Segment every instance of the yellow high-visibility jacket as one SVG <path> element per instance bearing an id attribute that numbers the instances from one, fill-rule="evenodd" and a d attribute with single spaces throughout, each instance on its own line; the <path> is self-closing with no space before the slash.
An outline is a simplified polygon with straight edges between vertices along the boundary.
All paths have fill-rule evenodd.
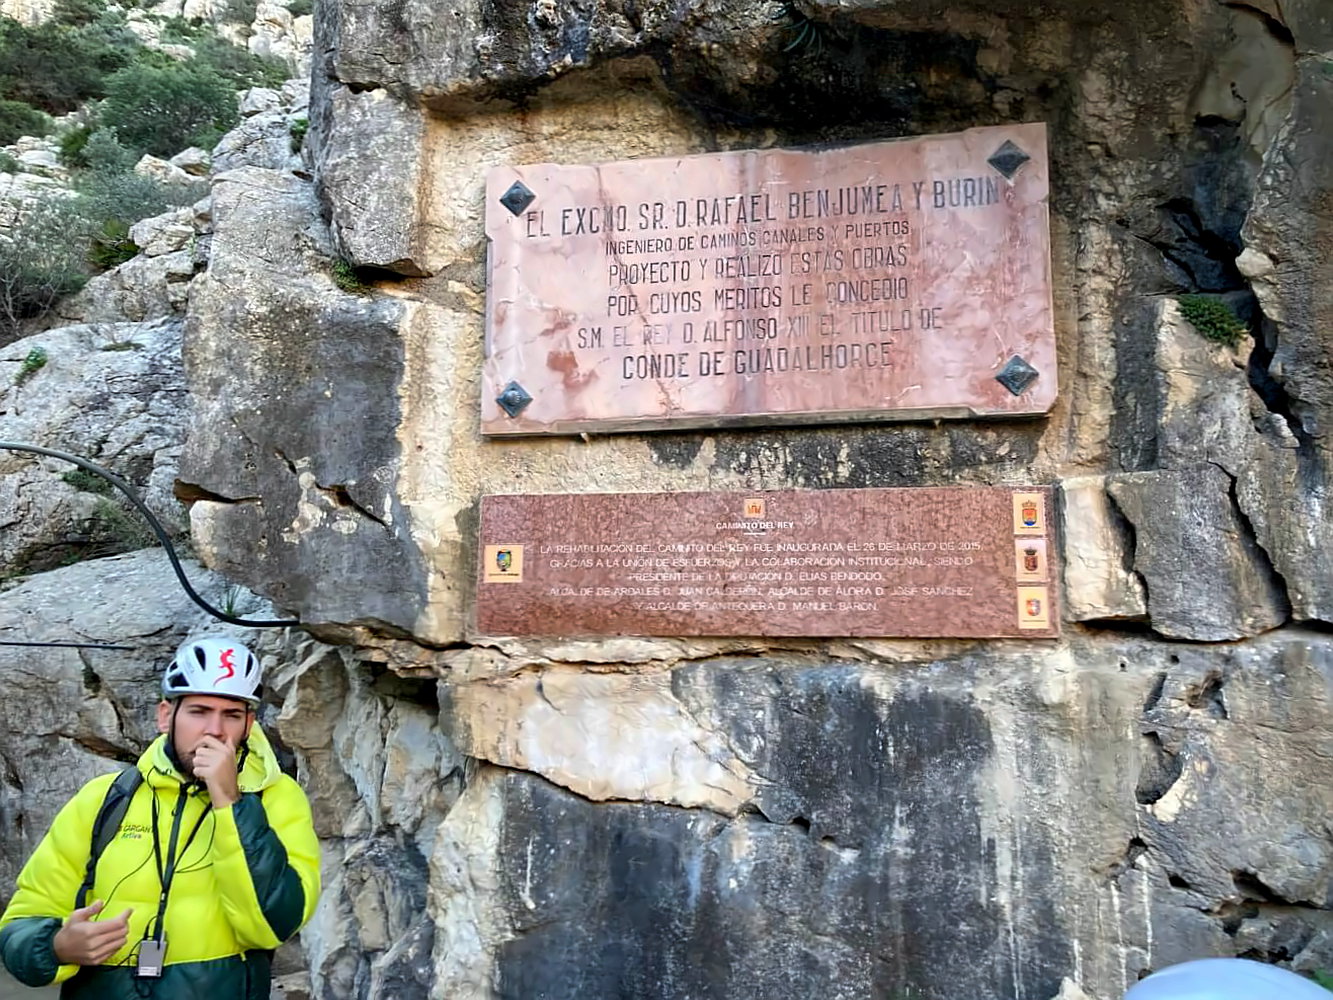
<path id="1" fill-rule="evenodd" d="M 98 861 L 94 886 L 86 902 L 105 901 L 99 919 L 110 919 L 131 908 L 128 944 L 100 966 L 61 965 L 54 954 L 53 938 L 74 907 L 91 850 L 92 827 L 115 773 L 89 781 L 62 809 L 19 876 L 16 893 L 0 920 L 0 958 L 17 979 L 33 987 L 62 982 L 62 1000 L 139 1000 L 142 996 L 133 977 L 139 945 L 158 910 L 161 889 L 152 833 L 154 797 L 157 801 L 159 842 L 164 862 L 178 809 L 181 846 L 202 816 L 198 832 L 179 860 L 165 915 L 167 946 L 163 974 L 146 995 L 167 1000 L 268 1000 L 271 951 L 298 930 L 313 913 L 320 887 L 318 844 L 308 802 L 298 783 L 281 773 L 267 738 L 256 724 L 249 735 L 249 752 L 239 777 L 241 800 L 229 808 L 212 810 L 206 790 L 186 782 L 171 763 L 160 736 L 137 762 L 144 779 L 134 795 L 120 827 Z"/>

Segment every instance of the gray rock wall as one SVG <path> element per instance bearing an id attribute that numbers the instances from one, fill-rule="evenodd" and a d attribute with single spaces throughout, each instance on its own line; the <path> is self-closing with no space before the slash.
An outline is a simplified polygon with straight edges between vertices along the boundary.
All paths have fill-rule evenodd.
<path id="1" fill-rule="evenodd" d="M 283 657 L 281 734 L 297 752 L 327 850 L 325 902 L 303 939 L 316 996 L 405 998 L 994 997 L 1041 1000 L 1074 992 L 1114 1000 L 1144 972 L 1193 956 L 1246 954 L 1305 970 L 1333 968 L 1333 798 L 1321 776 L 1333 749 L 1327 435 L 1330 402 L 1329 97 L 1333 18 L 1324 3 L 1009 3 L 815 2 L 775 9 L 748 1 L 500 5 L 444 0 L 433 5 L 324 5 L 318 19 L 308 164 L 265 162 L 216 179 L 210 268 L 192 284 L 183 359 L 196 404 L 179 469 L 203 559 L 293 611 L 337 650 L 306 640 Z M 1060 401 L 1048 419 L 1023 423 L 875 426 L 484 442 L 476 431 L 485 287 L 481 177 L 498 162 L 592 162 L 765 145 L 864 140 L 1022 119 L 1049 123 Z M 1059 643 L 631 639 L 531 641 L 477 634 L 470 624 L 477 501 L 485 492 L 807 488 L 1031 483 L 1060 485 L 1067 616 Z M 1221 295 L 1249 318 L 1256 335 L 1235 351 L 1203 340 L 1173 302 L 1186 291 Z M 360 294 L 334 284 L 337 259 L 372 287 Z"/>

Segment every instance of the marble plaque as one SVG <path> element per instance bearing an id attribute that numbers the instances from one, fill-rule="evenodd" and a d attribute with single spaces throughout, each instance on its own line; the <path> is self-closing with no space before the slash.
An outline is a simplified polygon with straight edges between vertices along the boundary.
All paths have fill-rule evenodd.
<path id="1" fill-rule="evenodd" d="M 952 487 L 808 491 L 488 496 L 482 499 L 476 625 L 484 635 L 519 635 L 1055 637 L 1059 630 L 1059 588 L 1051 532 L 1050 488 Z"/>
<path id="2" fill-rule="evenodd" d="M 1046 413 L 1057 390 L 1047 202 L 1049 182 L 1045 125 L 1023 124 L 825 150 L 761 150 L 580 166 L 541 164 L 494 168 L 487 181 L 488 295 L 480 429 L 489 436 L 868 420 L 1003 417 Z"/>

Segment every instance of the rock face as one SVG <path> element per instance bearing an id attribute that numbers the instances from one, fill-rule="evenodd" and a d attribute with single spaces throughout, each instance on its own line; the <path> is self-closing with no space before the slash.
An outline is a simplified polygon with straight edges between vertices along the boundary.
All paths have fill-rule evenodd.
<path id="1" fill-rule="evenodd" d="M 130 483 L 171 534 L 182 533 L 187 515 L 173 494 L 185 421 L 186 386 L 180 362 L 181 322 L 161 320 L 148 323 L 115 322 L 65 327 L 9 344 L 0 351 L 0 371 L 4 371 L 0 401 L 4 439 L 69 452 L 104 466 Z M 156 544 L 147 525 L 109 484 L 65 461 L 0 450 L 0 560 L 5 576 L 48 570 L 74 559 L 121 552 Z M 19 374 L 35 351 L 47 360 L 26 378 Z"/>
<path id="2" fill-rule="evenodd" d="M 754 4 L 440 2 L 434 5 L 323 4 L 305 148 L 291 152 L 300 98 L 255 95 L 253 116 L 215 154 L 208 270 L 190 286 L 183 360 L 194 406 L 177 475 L 203 561 L 301 617 L 324 642 L 294 640 L 282 651 L 280 735 L 297 753 L 327 851 L 325 902 L 302 938 L 319 998 L 884 997 L 1114 1000 L 1143 973 L 1189 957 L 1247 954 L 1307 971 L 1333 967 L 1333 799 L 1321 775 L 1333 748 L 1328 409 L 1332 406 L 1329 151 L 1333 14 L 1321 0 L 1275 4 L 962 2 L 940 12 L 922 0 Z M 486 304 L 482 177 L 496 163 L 599 162 L 713 149 L 857 141 L 1032 119 L 1049 124 L 1060 403 L 1042 422 L 772 429 L 528 441 L 479 439 L 477 393 Z M 478 499 L 485 493 L 861 487 L 1032 483 L 1060 485 L 1066 616 L 1059 642 L 511 638 L 478 634 L 471 620 Z M 1175 300 L 1188 292 L 1229 304 L 1254 332 L 1239 348 L 1212 343 L 1182 317 Z"/>
<path id="3" fill-rule="evenodd" d="M 301 672 L 284 718 L 320 792 L 322 822 L 350 865 L 306 942 L 319 995 L 494 997 L 1117 997 L 1145 971 L 1202 954 L 1249 954 L 1310 971 L 1331 961 L 1329 793 L 1305 778 L 1331 750 L 1328 543 L 1327 338 L 1333 282 L 1324 265 L 1327 107 L 1330 16 L 1314 1 L 1276 6 L 1118 4 L 954 4 L 946 27 L 928 3 L 807 3 L 780 13 L 740 0 L 693 8 L 656 4 L 499 8 L 465 1 L 409 13 L 366 4 L 326 7 L 319 21 L 309 150 L 328 235 L 311 236 L 312 205 L 295 180 L 252 174 L 217 233 L 242 279 L 207 278 L 251 290 L 247 316 L 213 286 L 190 321 L 190 370 L 211 407 L 192 430 L 183 468 L 202 496 L 191 516 L 207 557 L 361 653 Z M 503 162 L 594 162 L 722 148 L 862 140 L 1019 120 L 1047 120 L 1052 135 L 1052 219 L 1062 399 L 1039 424 L 869 427 L 482 442 L 475 429 L 485 290 L 481 184 L 486 168 Z M 1067 615 L 1059 643 L 640 640 L 524 641 L 478 635 L 469 623 L 476 501 L 484 492 L 860 487 L 1035 481 L 1061 484 Z M 396 819 L 375 750 L 348 744 L 346 716 L 388 741 L 400 705 L 419 715 L 418 782 L 433 798 Z M 1176 296 L 1210 294 L 1239 311 L 1256 333 L 1237 350 L 1209 342 L 1179 314 Z M 375 286 L 369 301 L 311 296 L 320 254 L 339 255 Z M 411 922 L 421 878 L 431 925 Z M 245 427 L 243 454 L 215 428 Z"/>
<path id="4" fill-rule="evenodd" d="M 318 224 L 312 184 L 289 173 L 246 167 L 222 175 L 213 189 L 214 238 L 210 266 L 193 291 L 186 355 L 196 399 L 191 432 L 201 461 L 181 471 L 197 501 L 191 512 L 196 541 L 239 578 L 258 572 L 284 604 L 303 607 L 311 619 L 336 623 L 364 617 L 401 627 L 410 623 L 426 584 L 402 562 L 407 526 L 393 489 L 402 347 L 398 326 L 411 306 L 385 298 L 376 299 L 338 291 L 331 276 L 332 254 L 325 229 Z M 259 547 L 225 557 L 215 543 L 255 530 L 273 531 Z M 271 405 L 284 398 L 311 415 L 308 420 L 275 427 Z M 320 575 L 329 585 L 293 572 L 309 553 L 324 565 Z M 320 378 L 291 382 L 292 371 L 325 372 Z M 357 562 L 369 546 L 380 553 L 369 565 Z M 265 488 L 277 478 L 283 482 L 281 494 Z M 334 341 L 322 333 L 337 328 L 345 335 Z M 366 575 L 374 565 L 382 577 L 377 584 Z M 376 595 L 369 606 L 362 602 L 368 589 Z"/>
<path id="5" fill-rule="evenodd" d="M 498 779 L 505 811 L 499 859 L 513 894 L 500 896 L 520 939 L 504 943 L 493 960 L 501 982 L 545 983 L 536 956 L 567 955 L 569 969 L 592 966 L 604 979 L 599 995 L 617 995 L 615 982 L 641 983 L 621 993 L 720 996 L 748 982 L 755 996 L 791 995 L 794 969 L 809 977 L 803 995 L 831 982 L 838 996 L 1051 996 L 1083 955 L 1083 981 L 1118 988 L 1117 966 L 1133 981 L 1138 970 L 1186 957 L 1198 941 L 1172 941 L 1181 909 L 1238 892 L 1225 884 L 1232 869 L 1255 871 L 1267 856 L 1278 868 L 1255 876 L 1264 885 L 1289 863 L 1304 872 L 1273 897 L 1311 900 L 1309 935 L 1328 923 L 1317 907 L 1330 845 L 1316 832 L 1325 796 L 1316 790 L 1287 797 L 1267 784 L 1251 748 L 1253 733 L 1269 723 L 1268 674 L 1280 668 L 1307 697 L 1327 691 L 1330 661 L 1306 639 L 1256 649 L 1212 675 L 1215 659 L 1143 648 L 1132 670 L 1120 670 L 1122 650 L 1081 646 L 1017 668 L 1002 655 L 960 654 L 929 670 L 725 660 L 673 670 L 672 689 L 706 729 L 723 737 L 763 782 L 740 817 L 707 819 L 645 807 L 615 807 L 606 819 L 571 820 L 560 813 L 606 814 L 532 779 Z M 589 869 L 563 865 L 560 845 L 579 822 L 610 829 L 605 845 L 589 844 L 602 863 Z M 1127 937 L 1111 949 L 1097 931 L 1120 891 L 1136 881 L 1120 915 Z M 1326 714 L 1311 731 L 1298 719 L 1278 727 L 1295 745 L 1326 746 L 1330 735 Z M 512 866 L 527 841 L 545 864 L 527 889 Z M 1203 851 L 1223 813 L 1236 817 L 1228 851 Z M 1181 778 L 1145 788 L 1143 778 L 1158 753 Z M 1150 856 L 1126 861 L 1146 805 Z M 1273 849 L 1266 824 L 1275 818 L 1299 840 Z M 550 913 L 591 895 L 590 914 L 563 920 Z M 1225 701 L 1235 728 L 1216 729 L 1217 701 Z M 713 957 L 701 970 L 691 958 L 709 938 Z M 1225 949 L 1225 930 L 1213 917 L 1211 946 Z M 1161 750 L 1140 732 L 1150 726 L 1168 736 Z M 1172 891 L 1174 873 L 1190 883 L 1193 898 Z M 1099 762 L 1109 757 L 1130 764 L 1112 776 Z M 618 939 L 610 960 L 596 961 L 592 952 Z M 601 911 L 606 923 L 588 930 L 585 921 Z M 1209 873 L 1175 871 L 1190 863 Z M 1227 800 L 1254 795 L 1248 807 Z M 629 891 L 630 907 L 614 905 Z"/>

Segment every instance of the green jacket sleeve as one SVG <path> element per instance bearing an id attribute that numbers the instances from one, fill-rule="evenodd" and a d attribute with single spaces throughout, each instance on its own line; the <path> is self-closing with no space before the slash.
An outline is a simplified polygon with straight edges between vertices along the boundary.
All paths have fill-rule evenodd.
<path id="1" fill-rule="evenodd" d="M 237 803 L 218 812 L 214 849 L 214 872 L 224 911 L 239 941 L 247 948 L 273 949 L 292 936 L 311 917 L 320 891 L 319 850 L 308 801 L 296 782 L 285 776 L 261 794 L 243 793 Z"/>
<path id="2" fill-rule="evenodd" d="M 72 910 L 77 891 L 82 882 L 91 848 L 91 827 L 109 786 L 116 776 L 112 774 L 89 781 L 58 813 L 44 838 L 19 874 L 15 894 L 0 920 L 0 959 L 15 978 L 28 986 L 42 986 L 67 980 L 79 970 L 77 965 L 60 965 L 54 953 L 53 939 Z"/>

